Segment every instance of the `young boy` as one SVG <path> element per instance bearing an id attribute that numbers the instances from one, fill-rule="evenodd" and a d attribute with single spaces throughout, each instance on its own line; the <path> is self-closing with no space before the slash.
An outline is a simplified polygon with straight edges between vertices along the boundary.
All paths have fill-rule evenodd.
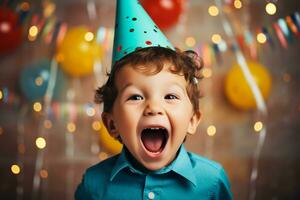
<path id="1" fill-rule="evenodd" d="M 194 134 L 200 121 L 198 79 L 200 78 L 201 63 L 197 55 L 191 51 L 182 52 L 171 45 L 145 12 L 137 0 L 119 0 L 117 6 L 117 23 L 114 44 L 113 66 L 106 84 L 96 91 L 96 101 L 104 104 L 104 110 L 102 116 L 103 122 L 111 135 L 123 143 L 124 147 L 121 153 L 89 168 L 86 172 L 81 183 L 76 190 L 75 199 L 95 200 L 100 199 L 110 200 L 157 199 L 199 200 L 216 199 L 223 200 L 232 199 L 228 179 L 220 164 L 186 151 L 183 143 L 187 134 Z"/>

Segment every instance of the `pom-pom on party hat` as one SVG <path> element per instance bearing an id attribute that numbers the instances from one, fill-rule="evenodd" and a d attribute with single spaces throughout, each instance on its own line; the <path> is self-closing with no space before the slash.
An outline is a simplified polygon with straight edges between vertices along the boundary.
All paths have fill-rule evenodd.
<path id="1" fill-rule="evenodd" d="M 138 0 L 117 0 L 117 9 L 115 25 L 114 44 L 113 50 L 112 65 L 117 61 L 121 59 L 125 56 L 133 52 L 138 49 L 142 48 L 153 47 L 160 47 L 169 48 L 175 50 L 172 45 L 153 21 L 144 9 L 141 4 Z"/>

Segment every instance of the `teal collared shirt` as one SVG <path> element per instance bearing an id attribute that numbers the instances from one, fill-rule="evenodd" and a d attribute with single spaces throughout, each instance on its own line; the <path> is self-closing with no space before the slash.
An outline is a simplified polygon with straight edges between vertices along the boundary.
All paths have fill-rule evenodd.
<path id="1" fill-rule="evenodd" d="M 87 170 L 81 182 L 76 191 L 75 196 L 75 200 L 145 200 L 149 199 L 158 200 L 209 200 L 228 200 L 232 199 L 229 182 L 223 167 L 219 164 L 206 158 L 197 155 L 186 151 L 182 144 L 175 160 L 169 166 L 157 171 L 148 171 L 137 166 L 128 155 L 128 151 L 124 148 L 121 154 L 110 158 L 91 167 Z"/>

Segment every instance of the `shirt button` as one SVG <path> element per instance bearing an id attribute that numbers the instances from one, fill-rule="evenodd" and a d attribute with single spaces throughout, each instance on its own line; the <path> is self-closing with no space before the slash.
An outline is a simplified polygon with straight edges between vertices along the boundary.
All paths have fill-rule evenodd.
<path id="1" fill-rule="evenodd" d="M 153 198 L 154 200 L 155 196 L 154 192 L 149 192 L 148 194 L 148 198 L 152 200 Z"/>

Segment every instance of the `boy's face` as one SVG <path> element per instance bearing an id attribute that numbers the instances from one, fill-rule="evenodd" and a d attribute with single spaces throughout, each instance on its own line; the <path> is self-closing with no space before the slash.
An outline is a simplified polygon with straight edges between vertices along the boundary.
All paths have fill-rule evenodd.
<path id="1" fill-rule="evenodd" d="M 175 156 L 187 133 L 194 134 L 200 119 L 200 112 L 195 113 L 193 107 L 186 90 L 187 83 L 184 77 L 173 73 L 169 71 L 171 64 L 165 63 L 163 70 L 155 75 L 148 75 L 136 70 L 129 65 L 123 67 L 116 76 L 116 85 L 118 94 L 113 106 L 112 113 L 103 113 L 102 118 L 111 135 L 114 137 L 120 136 L 123 143 L 135 158 L 138 161 L 145 167 L 150 170 L 157 170 L 166 166 L 174 160 Z"/>

